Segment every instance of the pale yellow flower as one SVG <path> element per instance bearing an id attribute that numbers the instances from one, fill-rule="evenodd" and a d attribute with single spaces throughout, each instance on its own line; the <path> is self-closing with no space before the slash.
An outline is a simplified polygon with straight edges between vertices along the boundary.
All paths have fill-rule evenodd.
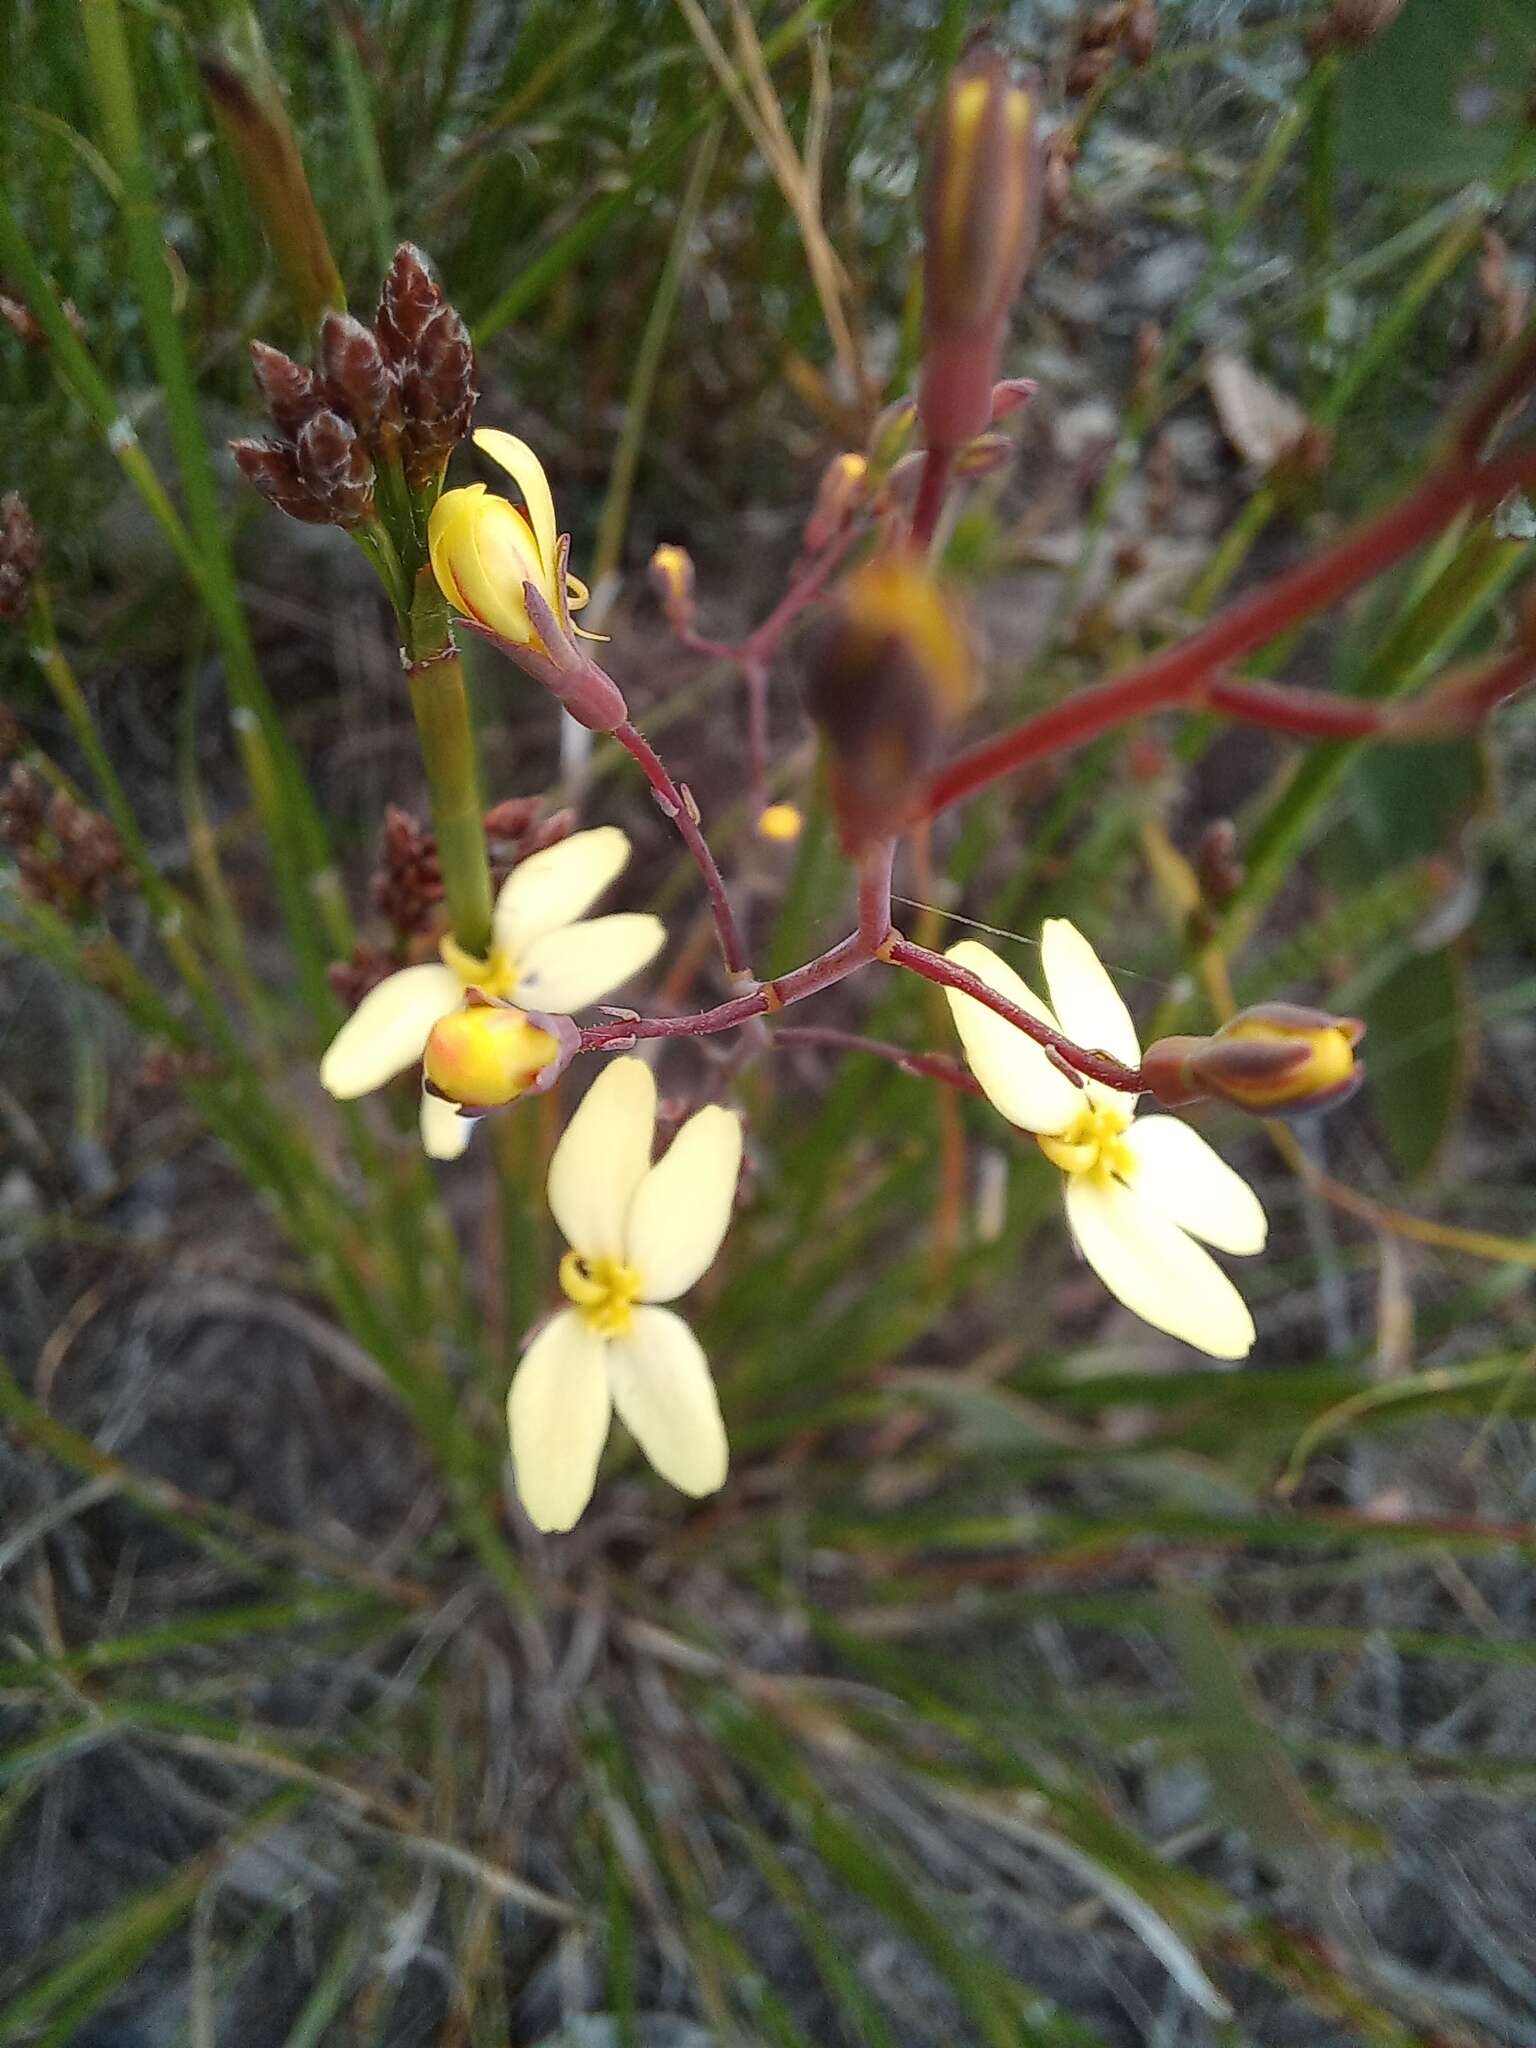
<path id="1" fill-rule="evenodd" d="M 507 1401 L 517 1491 L 532 1521 L 544 1531 L 566 1531 L 579 1519 L 593 1492 L 598 1464 L 615 1408 L 657 1473 L 682 1491 L 697 1498 L 724 1484 L 729 1454 L 715 1389 L 702 1348 L 683 1318 L 663 1306 L 693 1286 L 714 1260 L 728 1226 L 742 1154 L 741 1119 L 721 1106 L 701 1109 L 684 1124 L 659 1164 L 651 1164 L 656 1102 L 655 1078 L 642 1060 L 619 1057 L 596 1079 L 555 1148 L 547 1184 L 551 1209 L 571 1248 L 560 1263 L 560 1281 L 571 1303 L 538 1333 L 517 1369 Z"/>
<path id="2" fill-rule="evenodd" d="M 519 862 L 503 885 L 494 908 L 492 949 L 484 958 L 468 954 L 447 936 L 440 943 L 441 960 L 402 969 L 372 989 L 337 1034 L 321 1061 L 321 1083 L 338 1100 L 351 1100 L 378 1088 L 420 1061 L 435 1026 L 459 1008 L 471 987 L 525 1009 L 553 1014 L 574 1013 L 606 995 L 650 963 L 665 941 L 664 927 L 654 915 L 627 912 L 587 920 L 582 914 L 622 871 L 630 857 L 630 841 L 618 828 L 600 827 L 575 834 Z M 433 1158 L 459 1157 L 470 1139 L 474 1120 L 460 1115 L 455 1105 L 424 1091 L 421 1120 L 422 1143 Z"/>
<path id="3" fill-rule="evenodd" d="M 1251 1315 L 1233 1284 L 1196 1239 L 1231 1254 L 1256 1254 L 1266 1241 L 1266 1217 L 1255 1194 L 1191 1127 L 1171 1116 L 1135 1117 L 1133 1096 L 1092 1081 L 1077 1089 L 1030 1038 L 973 998 L 946 990 L 970 1067 L 991 1102 L 1010 1122 L 1030 1133 L 1064 1174 L 1067 1216 L 1078 1247 L 1113 1296 L 1148 1323 L 1221 1359 L 1246 1357 L 1256 1337 Z M 947 955 L 998 993 L 1080 1045 L 1136 1068 L 1142 1055 L 1129 1013 L 1094 950 L 1070 922 L 1057 919 L 1043 924 L 1041 952 L 1050 1008 L 990 949 L 974 940 L 959 943 Z"/>
<path id="4" fill-rule="evenodd" d="M 480 483 L 443 492 L 429 517 L 429 550 L 433 571 L 440 588 L 457 610 L 515 645 L 538 645 L 540 639 L 522 590 L 531 582 L 557 618 L 586 604 L 589 592 L 577 578 L 562 574 L 562 553 L 552 493 L 542 464 L 528 443 L 503 430 L 481 429 L 473 435 L 476 446 L 509 473 L 521 492 L 526 510 L 488 492 Z"/>

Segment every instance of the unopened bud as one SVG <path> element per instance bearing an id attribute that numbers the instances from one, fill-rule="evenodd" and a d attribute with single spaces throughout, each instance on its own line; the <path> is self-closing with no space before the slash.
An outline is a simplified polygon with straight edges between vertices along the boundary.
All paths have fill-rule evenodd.
<path id="1" fill-rule="evenodd" d="M 1003 379 L 994 385 L 991 397 L 990 423 L 995 426 L 1033 401 L 1038 389 L 1036 380 L 1029 378 Z"/>
<path id="2" fill-rule="evenodd" d="M 41 543 L 36 527 L 20 494 L 11 491 L 0 500 L 0 620 L 17 621 L 24 617 L 31 603 L 34 578 L 41 558 Z"/>
<path id="3" fill-rule="evenodd" d="M 383 353 L 392 364 L 399 368 L 414 360 L 417 343 L 428 321 L 443 302 L 443 295 L 422 252 L 409 242 L 399 245 L 382 288 L 374 326 Z"/>
<path id="4" fill-rule="evenodd" d="M 1228 818 L 1218 818 L 1209 822 L 1202 833 L 1195 852 L 1194 865 L 1203 903 L 1221 908 L 1235 896 L 1245 880 L 1246 871 L 1238 855 L 1238 837 L 1236 825 Z"/>
<path id="5" fill-rule="evenodd" d="M 871 429 L 867 445 L 868 473 L 872 481 L 883 478 L 903 456 L 910 445 L 917 418 L 916 400 L 904 397 L 887 406 L 878 414 Z"/>
<path id="6" fill-rule="evenodd" d="M 798 838 L 803 828 L 803 817 L 798 807 L 792 803 L 782 801 L 766 806 L 757 819 L 757 829 L 759 836 L 768 841 L 778 843 L 791 843 Z"/>
<path id="7" fill-rule="evenodd" d="M 305 422 L 325 406 L 326 399 L 313 372 L 278 350 L 259 340 L 251 343 L 249 352 L 254 378 L 264 404 L 280 434 L 290 441 L 295 441 Z"/>
<path id="8" fill-rule="evenodd" d="M 1037 90 L 1012 80 L 1004 57 L 984 41 L 965 55 L 948 80 L 938 109 L 930 155 L 925 209 L 923 374 L 918 404 L 930 444 L 951 447 L 975 437 L 987 426 L 1006 320 L 1037 240 L 1041 190 Z"/>
<path id="9" fill-rule="evenodd" d="M 1150 1048 L 1143 1062 L 1143 1076 L 1152 1094 L 1169 1106 L 1214 1096 L 1260 1115 L 1300 1114 L 1337 1105 L 1355 1091 L 1364 1075 L 1354 1053 L 1366 1029 L 1361 1021 L 1278 1001 L 1238 1012 L 1213 1038 L 1168 1038 Z"/>
<path id="10" fill-rule="evenodd" d="M 994 473 L 1008 464 L 1016 453 L 1015 444 L 1009 436 L 995 433 L 985 433 L 966 443 L 956 455 L 952 473 L 956 479 L 973 481 Z"/>
<path id="11" fill-rule="evenodd" d="M 307 523 L 333 523 L 331 512 L 311 491 L 300 473 L 294 449 L 285 443 L 248 439 L 230 442 L 230 451 L 245 478 L 277 508 L 289 516 Z"/>
<path id="12" fill-rule="evenodd" d="M 1402 10 L 1405 0 L 1332 0 L 1328 15 L 1307 36 L 1307 49 L 1314 60 L 1335 51 L 1362 47 L 1392 25 Z"/>
<path id="13" fill-rule="evenodd" d="M 914 815 L 924 793 L 944 731 L 970 704 L 972 677 L 968 638 L 949 601 L 921 563 L 905 553 L 875 558 L 848 577 L 813 656 L 807 692 L 807 706 L 825 738 L 832 796 L 845 846 L 851 851 L 902 829 Z"/>
<path id="14" fill-rule="evenodd" d="M 854 452 L 845 452 L 834 457 L 822 476 L 813 508 L 804 528 L 803 545 L 808 553 L 818 553 L 845 530 L 866 489 L 869 466 L 866 455 Z"/>
<path id="15" fill-rule="evenodd" d="M 414 363 L 401 375 L 401 403 L 409 440 L 408 480 L 418 488 L 440 474 L 455 446 L 467 435 L 478 395 L 475 358 L 469 331 L 456 309 L 444 302 L 427 321 L 416 343 Z"/>
<path id="16" fill-rule="evenodd" d="M 337 410 L 346 415 L 365 443 L 373 438 L 392 391 L 392 375 L 376 334 L 352 315 L 333 311 L 325 315 L 320 327 L 319 352 L 328 397 Z"/>
<path id="17" fill-rule="evenodd" d="M 368 517 L 373 509 L 373 464 L 354 427 L 328 407 L 307 420 L 299 435 L 296 447 L 298 470 L 313 496 L 336 523 L 350 526 Z"/>
<path id="18" fill-rule="evenodd" d="M 449 1013 L 433 1027 L 422 1059 L 427 1080 L 440 1095 L 468 1109 L 488 1109 L 507 1104 L 528 1091 L 561 1050 L 556 1039 L 533 1023 L 522 1011 L 505 1005 L 476 1003 Z"/>
<path id="19" fill-rule="evenodd" d="M 503 799 L 484 813 L 484 828 L 489 837 L 496 840 L 519 840 L 539 818 L 543 801 L 540 797 Z"/>
<path id="20" fill-rule="evenodd" d="M 649 580 L 674 631 L 684 634 L 693 627 L 695 616 L 694 594 L 695 572 L 691 556 L 680 546 L 664 542 L 654 550 L 648 568 Z"/>

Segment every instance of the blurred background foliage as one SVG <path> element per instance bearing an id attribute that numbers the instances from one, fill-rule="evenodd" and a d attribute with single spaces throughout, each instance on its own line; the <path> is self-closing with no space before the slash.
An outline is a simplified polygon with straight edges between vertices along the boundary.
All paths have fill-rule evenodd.
<path id="1" fill-rule="evenodd" d="M 1154 1029 L 1205 1028 L 1210 939 L 1242 999 L 1321 1000 L 1369 1019 L 1369 1090 L 1285 1147 L 1220 1115 L 1211 1132 L 1260 1184 L 1276 1227 L 1270 1257 L 1243 1277 L 1262 1335 L 1250 1367 L 1219 1374 L 1113 1313 L 1072 1261 L 1050 1171 L 982 1111 L 871 1062 L 796 1051 L 747 1074 L 752 1170 L 735 1234 L 700 1316 L 737 1453 L 728 1493 L 689 1512 L 620 1457 L 578 1533 L 539 1545 L 503 1506 L 501 1398 L 521 1334 L 546 1303 L 554 1252 L 538 1195 L 555 1123 L 529 1103 L 437 1183 L 414 1152 L 406 1103 L 371 1121 L 321 1108 L 312 1060 L 334 1017 L 312 968 L 346 947 L 385 802 L 423 799 L 382 601 L 338 536 L 286 525 L 235 485 L 222 445 L 253 420 L 244 342 L 307 343 L 210 106 L 210 66 L 260 61 L 242 6 L 16 0 L 0 14 L 5 292 L 35 307 L 26 249 L 69 303 L 109 404 L 94 424 L 58 345 L 0 330 L 5 469 L 44 531 L 55 613 L 85 693 L 76 719 L 11 634 L 0 655 L 22 738 L 105 801 L 104 758 L 166 888 L 77 927 L 5 886 L 0 1254 L 0 2039 L 52 2043 L 910 2043 L 1407 2044 L 1535 2042 L 1530 1451 L 1536 1352 L 1536 713 L 1517 704 L 1478 743 L 1402 752 L 1284 746 L 1196 719 L 1105 741 L 948 821 L 897 876 L 919 934 L 953 911 L 1026 943 L 1046 913 L 1079 920 Z M 1041 379 L 1015 468 L 976 491 L 949 544 L 991 648 L 980 730 L 1127 662 L 1421 474 L 1452 394 L 1529 317 L 1536 22 L 1520 0 L 1413 0 L 1372 44 L 1307 64 L 1308 0 L 1165 0 L 1152 60 L 1076 77 L 1078 8 L 815 0 L 756 11 L 788 129 L 824 133 L 820 205 L 873 379 L 900 394 L 916 347 L 916 184 L 924 109 L 975 19 L 991 17 L 1082 134 L 1069 200 L 1019 311 L 1008 370 Z M 829 341 L 799 222 L 671 0 L 269 0 L 256 11 L 343 279 L 364 313 L 398 235 L 423 244 L 477 334 L 486 419 L 536 442 L 614 635 L 613 663 L 739 865 L 758 956 L 778 972 L 845 927 L 845 875 L 820 811 L 788 853 L 743 837 L 734 687 L 667 643 L 637 573 L 658 538 L 695 551 L 707 628 L 733 632 L 772 606 L 820 467 L 865 424 Z M 1383 695 L 1490 646 L 1528 568 L 1530 515 L 1519 504 L 1446 540 L 1255 669 Z M 693 880 L 615 757 L 561 760 L 547 704 L 487 656 L 475 668 L 492 797 L 546 791 L 635 837 L 634 901 L 665 908 L 682 938 L 662 1000 L 689 995 Z M 868 976 L 827 1017 L 915 1047 L 947 1043 L 942 1006 Z M 100 429 L 123 416 L 186 516 L 197 573 L 180 560 Z M 1208 822 L 1233 816 L 1247 878 L 1190 920 L 1191 863 Z M 775 690 L 785 791 L 813 791 L 790 661 Z M 125 81 L 143 132 L 125 152 Z"/>

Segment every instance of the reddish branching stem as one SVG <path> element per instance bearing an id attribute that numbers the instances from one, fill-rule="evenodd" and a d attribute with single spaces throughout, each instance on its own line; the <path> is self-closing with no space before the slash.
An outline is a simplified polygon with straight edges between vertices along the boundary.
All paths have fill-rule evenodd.
<path id="1" fill-rule="evenodd" d="M 772 1032 L 773 1043 L 867 1055 L 886 1061 L 912 1077 L 933 1080 L 976 1097 L 984 1097 L 984 1091 L 969 1071 L 959 1060 L 947 1055 L 918 1052 L 887 1041 L 881 1041 L 831 1027 L 785 1025 Z"/>
<path id="2" fill-rule="evenodd" d="M 708 894 L 722 955 L 728 972 L 735 979 L 750 973 L 744 946 L 721 874 L 703 833 L 696 808 L 687 789 L 676 784 L 652 747 L 627 719 L 613 730 L 613 736 L 632 755 L 646 776 L 659 807 L 677 829 L 700 872 Z"/>
<path id="3" fill-rule="evenodd" d="M 1332 550 L 1300 565 L 1238 603 L 1194 636 L 1112 681 L 1084 691 L 966 753 L 939 773 L 931 784 L 925 814 L 931 816 L 972 796 L 1033 760 L 1068 752 L 1131 718 L 1199 701 L 1214 674 L 1380 573 L 1442 529 L 1463 510 L 1492 509 L 1513 490 L 1536 481 L 1536 443 L 1527 441 L 1505 456 L 1474 465 L 1461 460 L 1437 471 L 1389 511 L 1357 528 Z"/>

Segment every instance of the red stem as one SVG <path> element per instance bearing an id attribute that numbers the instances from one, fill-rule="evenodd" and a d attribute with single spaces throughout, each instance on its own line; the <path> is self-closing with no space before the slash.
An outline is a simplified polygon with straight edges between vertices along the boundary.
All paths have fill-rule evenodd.
<path id="1" fill-rule="evenodd" d="M 929 446 L 926 451 L 912 516 L 910 544 L 914 552 L 925 552 L 931 547 L 942 513 L 954 457 L 953 449 L 943 446 Z"/>
<path id="2" fill-rule="evenodd" d="M 766 806 L 769 742 L 768 689 L 769 677 L 767 664 L 755 656 L 743 655 L 740 665 L 747 703 L 747 761 L 749 806 L 754 827 Z"/>
<path id="3" fill-rule="evenodd" d="M 1191 638 L 1112 681 L 1084 691 L 961 756 L 933 779 L 924 813 L 929 816 L 971 796 L 1032 760 L 1069 751 L 1127 719 L 1191 701 L 1211 674 L 1376 575 L 1441 529 L 1462 509 L 1493 507 L 1512 490 L 1536 478 L 1536 445 L 1528 443 L 1507 456 L 1477 466 L 1455 465 L 1433 474 L 1394 508 L 1361 526 L 1326 554 L 1304 563 L 1242 601 Z"/>
<path id="4" fill-rule="evenodd" d="M 971 1073 L 958 1060 L 946 1055 L 916 1052 L 889 1042 L 876 1040 L 830 1027 L 810 1026 L 780 1026 L 772 1032 L 773 1042 L 801 1045 L 869 1055 L 887 1061 L 909 1075 L 936 1080 L 956 1089 L 983 1098 L 984 1091 Z"/>
<path id="5" fill-rule="evenodd" d="M 1219 676 L 1210 680 L 1201 694 L 1205 704 L 1237 720 L 1311 739 L 1344 740 L 1368 737 L 1383 731 L 1386 715 L 1382 704 L 1256 680 L 1241 681 Z"/>
<path id="6" fill-rule="evenodd" d="M 888 941 L 881 954 L 891 965 L 906 968 L 939 985 L 971 996 L 1042 1046 L 1058 1066 L 1082 1078 L 1093 1080 L 1123 1092 L 1139 1095 L 1147 1087 L 1140 1068 L 1131 1069 L 1102 1052 L 1084 1049 L 1058 1031 L 998 994 L 976 975 L 951 961 L 898 935 Z"/>
<path id="7" fill-rule="evenodd" d="M 689 793 L 677 785 L 651 746 L 628 719 L 613 729 L 613 736 L 641 766 L 663 812 L 672 820 L 697 865 L 708 893 L 725 966 L 734 979 L 750 974 L 746 953 L 720 871 L 701 829 Z"/>

